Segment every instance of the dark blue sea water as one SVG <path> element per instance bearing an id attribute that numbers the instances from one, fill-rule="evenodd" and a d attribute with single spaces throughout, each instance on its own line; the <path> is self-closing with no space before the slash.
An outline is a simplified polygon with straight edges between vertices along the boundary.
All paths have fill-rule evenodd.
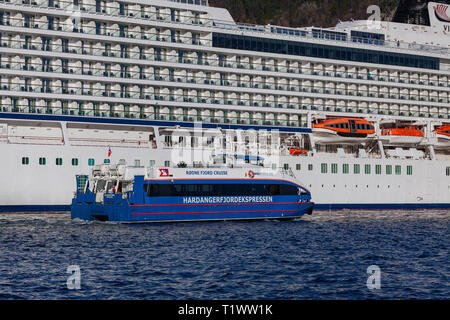
<path id="1" fill-rule="evenodd" d="M 71 221 L 69 214 L 49 215 L 0 215 L 0 299 L 450 299 L 450 274 L 450 213 L 437 211 L 419 212 L 317 212 L 298 221 L 280 222 L 272 221 L 151 224 L 127 225 L 110 223 Z M 67 289 L 68 265 L 78 265 L 81 273 L 80 290 Z M 367 269 L 371 264 L 380 267 L 380 289 L 371 290 L 367 288 Z"/>

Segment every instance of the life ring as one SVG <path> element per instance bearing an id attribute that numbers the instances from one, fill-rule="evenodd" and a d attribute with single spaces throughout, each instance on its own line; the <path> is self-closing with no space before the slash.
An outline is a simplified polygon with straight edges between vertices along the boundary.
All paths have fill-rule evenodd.
<path id="1" fill-rule="evenodd" d="M 248 175 L 250 178 L 254 178 L 255 177 L 255 173 L 254 172 L 250 170 L 248 173 Z"/>

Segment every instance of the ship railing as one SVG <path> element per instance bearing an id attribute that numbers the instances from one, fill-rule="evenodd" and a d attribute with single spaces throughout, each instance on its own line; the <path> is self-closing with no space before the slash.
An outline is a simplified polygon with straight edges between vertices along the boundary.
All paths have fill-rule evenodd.
<path id="1" fill-rule="evenodd" d="M 280 169 L 279 167 L 279 172 L 284 176 L 288 176 L 294 178 L 296 178 L 291 168 L 290 167 L 286 168 L 287 167 L 281 167 Z"/>
<path id="2" fill-rule="evenodd" d="M 423 50 L 445 55 L 449 54 L 450 50 L 444 47 L 405 42 L 365 38 L 354 37 L 349 34 L 342 36 L 331 37 L 326 31 L 340 33 L 342 32 L 329 29 L 325 29 L 323 34 L 311 30 L 307 30 L 303 28 L 290 28 L 278 26 L 266 25 L 257 25 L 242 23 L 219 22 L 215 20 L 215 27 L 242 33 L 242 31 L 270 34 L 279 36 L 283 36 L 293 38 L 303 38 L 311 40 L 328 41 L 338 43 L 347 43 L 352 46 L 359 45 L 364 46 L 389 47 L 387 48 L 415 51 L 423 51 Z M 279 32 L 279 30 L 283 30 L 283 32 Z"/>
<path id="3" fill-rule="evenodd" d="M 236 23 L 228 21 L 222 21 L 215 19 L 206 19 L 202 17 L 200 26 L 208 27 L 212 24 L 217 28 L 238 31 L 236 32 L 248 31 L 258 33 L 265 33 L 278 36 L 282 36 L 307 38 L 313 40 L 319 40 L 332 41 L 338 43 L 348 42 L 353 46 L 357 44 L 389 47 L 395 49 L 400 49 L 418 51 L 429 51 L 444 55 L 449 54 L 450 50 L 444 47 L 403 42 L 363 38 L 359 39 L 348 35 L 340 35 L 345 33 L 332 28 L 328 29 L 321 29 L 321 31 L 308 30 L 304 28 L 289 28 L 280 26 L 247 24 L 243 23 Z M 131 10 L 129 14 L 125 15 L 120 13 L 118 8 L 108 8 L 108 10 L 102 9 L 99 13 L 96 5 L 75 6 L 69 1 L 61 1 L 61 6 L 51 6 L 40 4 L 34 1 L 27 2 L 21 1 L 23 3 L 12 3 L 8 5 L 17 6 L 29 6 L 49 8 L 56 10 L 70 10 L 105 15 L 114 15 L 125 16 L 129 18 L 139 19 L 139 17 L 148 19 L 147 15 L 142 16 L 143 13 Z M 190 17 L 185 21 L 172 20 L 171 14 L 152 14 L 152 18 L 156 18 L 156 20 L 167 20 L 178 23 L 191 24 L 196 21 Z M 198 4 L 208 6 L 207 0 L 168 0 L 170 1 L 189 4 Z M 9 18 L 8 22 L 12 26 L 22 27 L 24 23 L 21 19 L 15 22 L 15 18 Z M 96 27 L 83 26 L 83 32 L 96 34 Z M 57 28 L 64 30 L 71 27 L 59 22 Z M 41 25 L 37 22 L 33 27 L 49 29 L 47 25 Z M 117 29 L 109 33 L 113 36 L 121 34 L 121 30 Z M 201 44 L 210 43 L 207 39 L 201 39 Z M 134 37 L 133 30 L 128 33 Z M 192 42 L 191 37 L 186 42 Z"/>
<path id="4" fill-rule="evenodd" d="M 449 54 L 450 50 L 448 48 L 436 46 L 402 42 L 365 38 L 358 39 L 333 28 L 316 30 L 308 30 L 304 28 L 290 28 L 281 26 L 269 25 L 261 25 L 241 23 L 237 23 L 215 19 L 205 19 L 203 16 L 199 21 L 203 21 L 201 26 L 209 27 L 212 23 L 217 28 L 233 30 L 240 32 L 245 31 L 260 33 L 266 33 L 279 36 L 299 37 L 317 40 L 323 40 L 337 42 L 337 43 L 348 42 L 354 45 L 359 43 L 365 45 L 384 46 L 392 48 L 411 50 L 422 50 L 435 52 L 441 54 Z M 139 19 L 139 17 L 149 19 L 148 15 L 141 16 L 144 14 L 135 10 L 125 10 L 130 13 L 120 13 L 117 7 L 107 6 L 108 10 L 104 9 L 99 10 L 95 4 L 87 4 L 80 6 L 73 5 L 72 1 L 60 1 L 60 5 L 56 4 L 51 6 L 37 3 L 36 1 L 21 1 L 18 3 L 9 3 L 9 5 L 18 6 L 28 6 L 50 8 L 54 10 L 70 10 L 105 15 L 114 15 L 125 16 L 129 18 Z M 173 20 L 173 17 L 169 14 L 151 14 L 158 20 L 167 20 L 178 23 L 191 24 L 197 20 L 189 18 L 185 22 L 178 19 Z M 206 6 L 208 6 L 208 0 L 168 0 L 174 2 Z M 7 20 L 11 26 L 23 26 L 23 20 L 15 22 L 13 17 Z M 62 22 L 54 25 L 63 30 L 65 26 Z M 83 26 L 83 29 L 89 28 L 95 34 L 95 27 Z M 120 30 L 116 30 L 113 34 L 121 34 Z M 33 26 L 41 27 L 38 23 Z M 349 27 L 358 27 L 353 24 Z M 42 26 L 48 29 L 48 25 Z M 130 31 L 131 35 L 134 32 Z"/>

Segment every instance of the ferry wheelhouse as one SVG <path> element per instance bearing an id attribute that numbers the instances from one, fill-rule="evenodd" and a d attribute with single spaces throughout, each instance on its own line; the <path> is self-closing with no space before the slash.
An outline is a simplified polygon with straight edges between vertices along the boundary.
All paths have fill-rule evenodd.
<path id="1" fill-rule="evenodd" d="M 182 165 L 176 168 L 139 168 L 120 165 L 101 165 L 93 169 L 91 178 L 85 175 L 77 175 L 77 191 L 71 205 L 71 217 L 86 220 L 114 221 L 123 222 L 156 222 L 234 220 L 277 219 L 282 220 L 299 218 L 305 214 L 311 214 L 313 209 L 310 192 L 296 180 L 292 172 L 281 169 L 279 171 L 265 170 L 260 167 L 234 168 L 221 167 L 189 168 Z"/>

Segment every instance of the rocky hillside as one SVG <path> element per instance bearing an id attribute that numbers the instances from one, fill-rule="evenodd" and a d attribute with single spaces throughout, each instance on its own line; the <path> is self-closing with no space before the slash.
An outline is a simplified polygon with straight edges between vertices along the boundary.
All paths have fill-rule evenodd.
<path id="1" fill-rule="evenodd" d="M 261 24 L 269 24 L 296 27 L 310 26 L 323 27 L 327 27 L 334 26 L 339 20 L 343 21 L 353 19 L 366 19 L 368 16 L 366 12 L 367 8 L 371 5 L 378 5 L 381 9 L 382 20 L 389 20 L 394 13 L 398 4 L 398 0 L 208 0 L 211 6 L 227 8 L 235 20 L 242 23 Z"/>

